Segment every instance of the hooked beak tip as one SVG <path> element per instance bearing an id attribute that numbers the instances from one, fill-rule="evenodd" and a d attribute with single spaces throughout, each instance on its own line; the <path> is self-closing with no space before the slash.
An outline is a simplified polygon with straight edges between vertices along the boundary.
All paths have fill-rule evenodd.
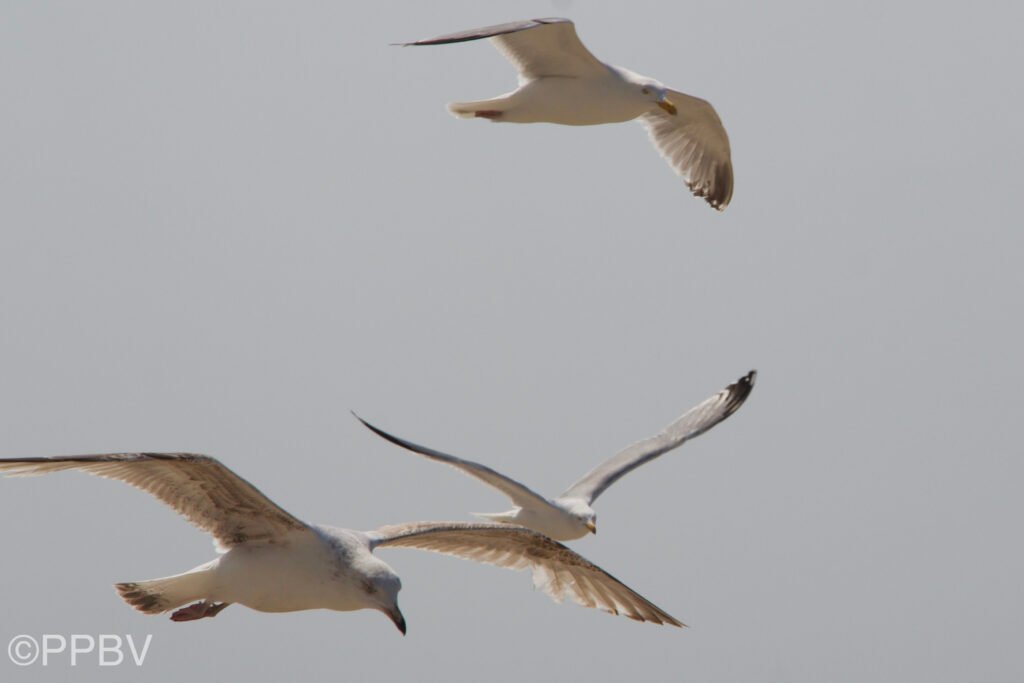
<path id="1" fill-rule="evenodd" d="M 397 607 L 393 612 L 388 612 L 388 615 L 404 637 L 407 632 L 407 626 L 404 617 Z"/>
<path id="2" fill-rule="evenodd" d="M 678 110 L 676 106 L 668 99 L 663 99 L 657 102 L 657 106 L 664 110 L 666 112 L 671 115 L 676 115 Z"/>
<path id="3" fill-rule="evenodd" d="M 597 528 L 595 523 L 591 521 L 588 521 L 585 526 L 589 531 L 591 533 L 596 535 L 597 531 Z"/>

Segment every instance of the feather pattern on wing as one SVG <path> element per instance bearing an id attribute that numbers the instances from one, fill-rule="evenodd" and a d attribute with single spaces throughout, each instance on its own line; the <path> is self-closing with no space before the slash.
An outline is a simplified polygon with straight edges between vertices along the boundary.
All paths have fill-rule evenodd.
<path id="1" fill-rule="evenodd" d="M 401 447 L 452 467 L 489 485 L 505 494 L 518 506 L 538 510 L 551 509 L 555 508 L 548 500 L 528 487 L 482 464 L 456 457 L 428 447 L 413 443 L 390 434 L 380 429 L 353 413 L 366 427 L 384 439 Z"/>
<path id="2" fill-rule="evenodd" d="M 694 195 L 704 198 L 714 209 L 723 210 L 729 203 L 733 193 L 733 175 L 730 146 L 727 134 L 716 112 L 708 101 L 669 89 L 667 97 L 676 107 L 677 113 L 672 115 L 657 109 L 640 117 L 652 141 L 664 158 L 684 180 Z"/>
<path id="3" fill-rule="evenodd" d="M 184 453 L 120 453 L 116 454 L 67 456 L 41 458 L 0 459 L 0 474 L 11 476 L 32 476 L 72 469 L 81 470 L 90 474 L 120 481 L 147 492 L 168 505 L 194 525 L 213 536 L 220 548 L 225 549 L 238 544 L 257 542 L 273 543 L 289 532 L 309 530 L 306 525 L 279 507 L 256 488 L 214 458 L 204 455 Z"/>
<path id="4" fill-rule="evenodd" d="M 658 434 L 630 445 L 586 474 L 562 494 L 562 498 L 581 498 L 589 504 L 613 483 L 634 469 L 681 445 L 686 441 L 703 433 L 727 418 L 739 409 L 751 392 L 756 378 L 756 371 L 752 370 L 742 378 L 686 412 Z"/>
<path id="5" fill-rule="evenodd" d="M 535 585 L 543 590 L 557 602 L 566 596 L 581 605 L 628 617 L 635 620 L 679 626 L 683 624 L 606 572 L 565 546 L 539 533 L 526 528 L 502 524 L 459 522 L 419 522 L 382 527 L 368 534 L 372 547 L 393 546 L 412 547 L 512 569 L 531 568 Z"/>
<path id="6" fill-rule="evenodd" d="M 521 80 L 555 76 L 576 77 L 606 71 L 607 67 L 594 57 L 579 39 L 572 21 L 564 18 L 543 18 L 524 21 L 513 22 L 464 31 L 433 38 L 402 44 L 406 46 L 438 45 L 491 38 L 499 49 L 519 71 Z"/>

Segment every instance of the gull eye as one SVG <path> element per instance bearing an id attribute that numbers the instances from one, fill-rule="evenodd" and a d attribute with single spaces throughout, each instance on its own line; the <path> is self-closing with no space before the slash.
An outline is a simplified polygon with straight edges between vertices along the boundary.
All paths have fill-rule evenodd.
<path id="1" fill-rule="evenodd" d="M 642 93 L 646 95 L 650 93 L 650 91 L 648 87 L 642 87 Z"/>

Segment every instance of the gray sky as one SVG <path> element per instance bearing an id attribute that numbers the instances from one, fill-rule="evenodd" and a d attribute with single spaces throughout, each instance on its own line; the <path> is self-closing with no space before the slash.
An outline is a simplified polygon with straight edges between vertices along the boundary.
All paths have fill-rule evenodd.
<path id="1" fill-rule="evenodd" d="M 303 520 L 358 528 L 506 509 L 499 493 L 375 438 L 347 414 L 351 408 L 399 435 L 486 462 L 552 495 L 597 463 L 755 367 L 760 381 L 745 408 L 712 432 L 622 480 L 599 500 L 600 534 L 572 546 L 692 627 L 680 632 L 548 601 L 526 575 L 411 550 L 379 552 L 403 577 L 407 638 L 374 612 L 267 615 L 234 606 L 215 619 L 185 625 L 135 613 L 117 598 L 110 584 L 177 573 L 214 557 L 208 538 L 143 493 L 82 475 L 0 481 L 0 511 L 5 523 L 0 646 L 17 634 L 153 634 L 144 680 L 334 677 L 349 680 L 479 680 L 890 681 L 1020 681 L 1024 609 L 1020 448 L 1010 436 L 1024 374 L 1021 294 L 1022 16 L 1014 3 L 514 3 L 8 2 L 0 6 L 0 330 L 2 457 L 136 450 L 191 450 L 215 455 Z M 513 69 L 485 42 L 414 51 L 387 44 L 518 18 L 569 15 L 595 55 L 712 101 L 730 132 L 737 192 L 724 215 L 693 199 L 634 124 L 582 128 L 500 125 L 451 118 L 446 101 L 491 97 L 514 87 Z M 68 662 L 22 669 L 1 660 L 4 680 L 66 680 Z M 80 665 L 86 679 L 139 680 L 136 669 Z"/>

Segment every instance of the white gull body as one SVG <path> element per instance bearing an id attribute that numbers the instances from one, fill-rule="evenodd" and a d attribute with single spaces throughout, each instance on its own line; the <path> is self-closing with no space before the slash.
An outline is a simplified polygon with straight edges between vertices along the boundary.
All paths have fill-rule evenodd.
<path id="1" fill-rule="evenodd" d="M 402 439 L 386 432 L 355 415 L 367 427 L 382 438 L 411 451 L 456 468 L 504 493 L 517 507 L 502 513 L 473 513 L 495 522 L 523 526 L 560 541 L 577 539 L 596 531 L 596 513 L 591 506 L 594 500 L 611 485 L 627 473 L 705 432 L 730 416 L 744 403 L 752 390 L 756 377 L 756 371 L 751 372 L 689 410 L 656 435 L 634 443 L 594 468 L 554 499 L 544 497 L 523 484 L 487 466 Z"/>
<path id="2" fill-rule="evenodd" d="M 157 614 L 173 610 L 172 621 L 188 621 L 214 616 L 234 602 L 262 612 L 284 612 L 322 608 L 340 611 L 371 609 L 384 612 L 404 635 L 407 625 L 396 600 L 402 583 L 392 568 L 372 554 L 377 548 L 392 546 L 414 547 L 514 569 L 531 568 L 535 583 L 557 601 L 566 595 L 577 603 L 641 621 L 681 626 L 680 622 L 592 563 L 560 544 L 530 529 L 489 523 L 419 522 L 387 526 L 368 532 L 305 524 L 282 509 L 250 484 L 212 457 L 185 453 L 124 453 L 46 458 L 0 459 L 0 475 L 31 476 L 71 469 L 121 481 L 150 493 L 213 537 L 223 555 L 181 574 L 152 580 L 114 584 L 120 596 L 142 613 Z"/>

